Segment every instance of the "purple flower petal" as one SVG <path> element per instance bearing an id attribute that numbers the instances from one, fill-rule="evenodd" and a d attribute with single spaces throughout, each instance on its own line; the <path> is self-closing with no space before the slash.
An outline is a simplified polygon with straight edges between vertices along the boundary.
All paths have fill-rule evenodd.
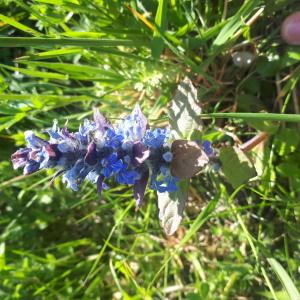
<path id="1" fill-rule="evenodd" d="M 132 149 L 133 161 L 134 166 L 137 166 L 141 164 L 149 157 L 150 153 L 150 152 L 146 147 L 141 141 L 136 141 L 138 142 L 135 142 Z"/>
<path id="2" fill-rule="evenodd" d="M 97 193 L 100 194 L 101 194 L 101 193 L 103 189 L 104 187 L 105 189 L 106 184 L 105 186 L 104 179 L 105 177 L 103 175 L 99 175 L 97 181 Z"/>
<path id="3" fill-rule="evenodd" d="M 51 158 L 58 158 L 59 155 L 58 146 L 57 144 L 49 144 L 44 147 L 44 148 L 47 153 L 50 159 Z"/>
<path id="4" fill-rule="evenodd" d="M 141 140 L 147 128 L 148 123 L 147 119 L 144 114 L 143 114 L 139 105 L 140 104 L 136 104 L 136 105 L 131 115 L 132 115 L 133 119 L 136 121 L 138 129 L 139 129 L 139 139 Z"/>
<path id="5" fill-rule="evenodd" d="M 61 133 L 64 138 L 76 139 L 75 138 L 75 136 L 71 133 L 69 132 L 66 126 L 63 128 L 62 127 Z"/>
<path id="6" fill-rule="evenodd" d="M 87 152 L 85 157 L 84 160 L 87 164 L 91 165 L 95 165 L 97 162 L 97 157 L 96 144 L 93 142 L 89 144 L 87 148 Z"/>
<path id="7" fill-rule="evenodd" d="M 33 150 L 35 151 L 30 151 L 28 156 L 29 160 L 39 161 L 40 155 L 39 155 L 41 151 L 39 150 Z"/>
<path id="8" fill-rule="evenodd" d="M 21 149 L 20 149 L 13 154 L 11 155 L 11 159 L 13 166 L 14 170 L 15 169 L 25 166 L 28 160 L 28 156 L 31 150 L 31 148 L 23 148 Z"/>
<path id="9" fill-rule="evenodd" d="M 143 200 L 149 176 L 149 170 L 146 170 L 142 175 L 140 179 L 136 181 L 135 182 L 133 187 L 134 191 L 134 197 L 136 201 L 137 206 L 140 206 Z"/>
<path id="10" fill-rule="evenodd" d="M 106 119 L 100 112 L 97 108 L 94 108 L 94 120 L 98 129 L 101 133 L 103 133 L 107 130 L 106 129 L 110 127 L 110 125 L 108 121 Z"/>

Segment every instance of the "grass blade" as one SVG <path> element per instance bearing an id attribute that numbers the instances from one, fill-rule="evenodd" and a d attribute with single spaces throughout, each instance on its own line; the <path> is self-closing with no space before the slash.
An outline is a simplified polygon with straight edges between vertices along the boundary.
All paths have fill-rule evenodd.
<path id="1" fill-rule="evenodd" d="M 0 15 L 0 20 L 5 23 L 14 27 L 22 31 L 33 35 L 34 36 L 41 36 L 42 34 L 35 30 L 23 24 L 22 24 L 14 19 L 1 14 Z"/>
<path id="2" fill-rule="evenodd" d="M 87 80 L 87 79 L 92 78 L 111 78 L 119 80 L 121 80 L 124 78 L 122 76 L 112 71 L 106 70 L 102 68 L 97 67 L 88 65 L 77 64 L 63 63 L 43 62 L 39 61 L 35 62 L 25 61 L 19 61 L 19 63 L 24 64 L 31 66 L 38 67 L 43 67 L 75 77 L 82 77 Z"/>
<path id="3" fill-rule="evenodd" d="M 291 122 L 300 122 L 300 114 L 287 114 L 265 113 L 210 113 L 208 114 L 202 114 L 201 113 L 200 118 L 205 119 L 224 118 L 237 119 L 247 120 L 266 121 L 270 121 Z"/>
<path id="4" fill-rule="evenodd" d="M 240 8 L 240 9 L 229 21 L 223 28 L 220 32 L 216 39 L 214 41 L 212 47 L 213 49 L 222 45 L 232 38 L 237 31 L 245 25 L 244 21 L 253 11 L 256 8 L 259 1 L 255 0 L 257 1 L 245 1 L 244 5 Z"/>
<path id="5" fill-rule="evenodd" d="M 48 79 L 52 79 L 67 80 L 68 78 L 68 76 L 67 75 L 50 72 L 44 72 L 27 69 L 15 67 L 8 66 L 1 64 L 0 63 L 0 67 L 2 67 L 9 70 L 22 73 L 23 74 L 33 77 L 36 77 Z"/>
<path id="6" fill-rule="evenodd" d="M 300 296 L 299 292 L 293 282 L 290 277 L 281 265 L 276 259 L 272 258 L 269 258 L 267 259 L 273 270 L 274 271 L 281 282 L 283 286 L 286 290 L 291 300 L 300 300 Z"/>
<path id="7" fill-rule="evenodd" d="M 167 1 L 165 0 L 160 0 L 158 6 L 155 19 L 156 26 L 158 26 L 163 33 L 166 30 L 167 26 Z M 154 30 L 154 34 L 152 42 L 152 56 L 155 58 L 159 58 L 164 49 L 164 42 L 162 38 L 160 36 L 159 32 L 155 31 Z"/>
<path id="8" fill-rule="evenodd" d="M 58 46 L 79 46 L 87 48 L 90 47 L 104 47 L 125 46 L 130 47 L 147 46 L 148 42 L 145 40 L 140 40 L 134 39 L 136 40 L 120 39 L 105 39 L 71 38 L 36 38 L 14 37 L 0 37 L 0 47 L 28 47 L 33 46 L 31 47 L 51 46 L 49 47 Z"/>

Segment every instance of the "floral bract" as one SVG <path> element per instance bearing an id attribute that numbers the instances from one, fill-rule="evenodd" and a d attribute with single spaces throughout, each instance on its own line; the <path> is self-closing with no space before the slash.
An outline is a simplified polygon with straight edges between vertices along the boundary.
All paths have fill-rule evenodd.
<path id="1" fill-rule="evenodd" d="M 145 189 L 150 178 L 149 187 L 159 192 L 176 191 L 178 180 L 170 174 L 170 165 L 172 161 L 171 144 L 171 137 L 169 128 L 151 130 L 145 117 L 137 104 L 131 114 L 114 127 L 104 118 L 98 110 L 94 110 L 94 121 L 85 120 L 79 128 L 78 132 L 72 133 L 66 128 L 60 129 L 55 121 L 52 128 L 46 131 L 50 137 L 49 141 L 40 138 L 31 131 L 25 131 L 25 137 L 28 147 L 17 150 L 11 157 L 14 168 L 24 168 L 25 176 L 41 169 L 58 168 L 58 174 L 63 174 L 63 180 L 72 190 L 77 191 L 80 185 L 85 179 L 97 184 L 97 191 L 100 192 L 107 187 L 106 182 L 110 177 L 120 184 L 129 184 L 134 185 L 134 195 L 138 205 L 143 201 Z"/>

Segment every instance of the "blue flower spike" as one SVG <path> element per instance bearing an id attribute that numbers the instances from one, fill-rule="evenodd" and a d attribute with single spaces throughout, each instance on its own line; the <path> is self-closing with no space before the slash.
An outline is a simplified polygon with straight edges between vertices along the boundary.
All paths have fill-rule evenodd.
<path id="1" fill-rule="evenodd" d="M 25 131 L 26 147 L 18 150 L 11 156 L 14 169 L 24 168 L 24 175 L 33 173 L 41 169 L 58 168 L 57 174 L 63 174 L 63 180 L 73 191 L 78 191 L 80 185 L 85 179 L 97 185 L 97 192 L 100 193 L 108 187 L 105 181 L 114 180 L 120 184 L 133 185 L 134 196 L 138 206 L 142 204 L 148 182 L 150 188 L 159 192 L 173 192 L 177 190 L 177 183 L 179 179 L 174 177 L 170 170 L 174 157 L 171 149 L 172 141 L 170 128 L 160 128 L 150 129 L 146 118 L 142 112 L 140 106 L 136 105 L 131 114 L 125 118 L 114 127 L 98 110 L 94 108 L 94 121 L 85 120 L 77 132 L 69 132 L 66 126 L 60 130 L 56 120 L 51 129 L 46 130 L 49 136 L 49 141 L 40 138 L 31 131 Z M 203 148 L 208 156 L 212 155 L 213 151 L 210 144 L 204 141 Z"/>

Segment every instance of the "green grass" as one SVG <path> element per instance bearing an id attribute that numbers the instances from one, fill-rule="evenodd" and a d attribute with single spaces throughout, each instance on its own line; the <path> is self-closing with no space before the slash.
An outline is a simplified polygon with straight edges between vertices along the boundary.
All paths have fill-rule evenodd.
<path id="1" fill-rule="evenodd" d="M 286 16 L 300 8 L 297 0 L 235 1 L 165 0 L 130 1 L 112 0 L 97 1 L 87 0 L 3 0 L 0 5 L 0 288 L 0 299 L 186 299 L 190 300 L 245 299 L 299 299 L 300 223 L 299 80 L 300 47 L 286 45 L 280 38 L 280 25 Z M 54 171 L 41 172 L 25 177 L 12 169 L 9 155 L 24 144 L 23 131 L 31 129 L 40 131 L 51 126 L 55 118 L 62 126 L 68 120 L 70 129 L 75 130 L 85 117 L 90 118 L 95 105 L 114 122 L 129 112 L 138 101 L 153 126 L 166 126 L 168 107 L 178 83 L 187 74 L 197 88 L 203 112 L 204 129 L 200 136 L 212 141 L 217 148 L 236 144 L 238 139 L 245 142 L 261 130 L 269 133 L 268 141 L 249 153 L 258 171 L 258 177 L 234 191 L 221 172 L 209 170 L 192 179 L 184 221 L 174 237 L 165 237 L 158 221 L 157 196 L 149 189 L 142 208 L 135 211 L 131 188 L 113 185 L 99 198 L 93 185 L 85 183 L 77 194 L 65 188 L 59 177 L 49 186 Z M 237 51 L 249 51 L 255 55 L 254 61 L 247 69 L 234 66 L 231 54 Z"/>

